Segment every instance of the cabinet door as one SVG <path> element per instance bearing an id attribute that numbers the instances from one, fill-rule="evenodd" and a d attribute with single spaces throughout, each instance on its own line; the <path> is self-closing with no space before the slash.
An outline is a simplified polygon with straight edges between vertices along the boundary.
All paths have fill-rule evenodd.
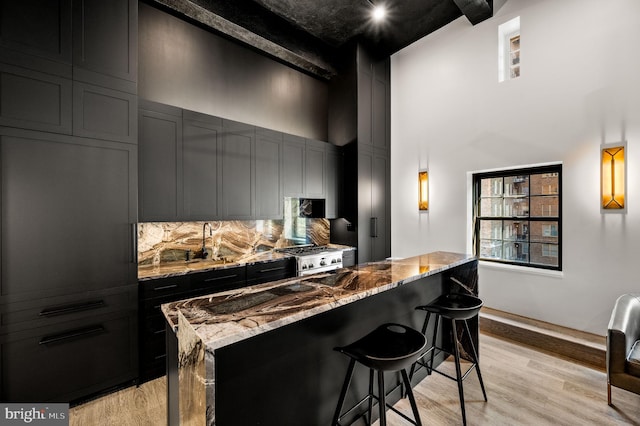
<path id="1" fill-rule="evenodd" d="M 326 147 L 327 143 L 319 141 L 307 140 L 305 148 L 305 197 L 314 198 L 325 198 L 325 183 L 326 161 Z"/>
<path id="2" fill-rule="evenodd" d="M 390 244 L 390 202 L 389 198 L 390 190 L 390 183 L 389 179 L 390 173 L 389 157 L 384 153 L 378 153 L 374 151 L 373 160 L 372 176 L 374 184 L 371 189 L 372 215 L 375 219 L 375 236 L 371 242 L 372 246 L 371 253 L 372 261 L 378 261 L 383 260 L 391 255 Z"/>
<path id="3" fill-rule="evenodd" d="M 219 184 L 219 190 L 222 196 L 221 201 L 221 219 L 230 219 L 245 220 L 252 219 L 255 213 L 254 196 L 253 156 L 255 143 L 255 131 L 253 126 L 224 119 L 224 129 L 221 147 L 221 180 Z"/>
<path id="4" fill-rule="evenodd" d="M 338 183 L 340 180 L 339 172 L 340 173 L 341 158 L 339 148 L 331 144 L 327 144 L 325 180 L 326 181 L 325 190 L 325 198 L 326 202 L 325 206 L 326 212 L 326 218 L 333 219 L 338 218 L 338 212 L 339 188 Z"/>
<path id="5" fill-rule="evenodd" d="M 42 71 L 64 77 L 70 78 L 72 54 L 71 41 L 72 36 L 71 13 L 71 0 L 22 0 L 18 1 L 0 1 L 0 60 L 34 70 Z"/>
<path id="6" fill-rule="evenodd" d="M 71 134 L 72 124 L 72 83 L 69 79 L 0 63 L 0 125 L 65 134 Z"/>
<path id="7" fill-rule="evenodd" d="M 283 215 L 283 202 L 281 176 L 282 138 L 281 133 L 264 129 L 256 129 L 255 169 L 256 177 L 256 188 L 255 192 L 256 200 L 256 219 L 282 219 Z"/>
<path id="8" fill-rule="evenodd" d="M 123 286 L 137 281 L 137 265 L 135 245 L 136 204 L 136 151 L 133 145 L 94 141 L 67 136 L 3 129 L 0 137 L 1 197 L 1 261 L 0 302 L 11 302 Z"/>
<path id="9" fill-rule="evenodd" d="M 305 152 L 305 139 L 291 135 L 284 135 L 282 168 L 283 174 L 283 196 L 288 197 L 300 197 L 304 196 L 305 188 L 304 182 Z"/>
<path id="10" fill-rule="evenodd" d="M 138 139 L 139 153 L 139 218 L 141 222 L 162 221 L 178 221 L 182 214 L 182 207 L 183 202 L 181 189 L 182 169 L 182 121 L 180 109 L 168 109 L 164 112 L 143 109 L 139 111 L 139 135 Z"/>
<path id="11" fill-rule="evenodd" d="M 73 49 L 74 79 L 132 93 L 136 93 L 137 67 L 137 0 L 73 0 Z"/>
<path id="12" fill-rule="evenodd" d="M 207 122 L 188 119 L 185 110 L 185 119 L 183 123 L 183 164 L 184 220 L 210 220 L 219 217 L 218 206 L 218 147 L 222 129 L 222 120 L 216 117 L 209 117 Z"/>
<path id="13" fill-rule="evenodd" d="M 389 177 L 389 159 L 387 153 L 361 149 L 358 154 L 358 262 L 378 261 L 390 257 L 390 232 Z"/>
<path id="14" fill-rule="evenodd" d="M 73 135 L 131 143 L 137 143 L 138 138 L 137 119 L 137 96 L 127 93 L 78 82 L 73 82 Z"/>

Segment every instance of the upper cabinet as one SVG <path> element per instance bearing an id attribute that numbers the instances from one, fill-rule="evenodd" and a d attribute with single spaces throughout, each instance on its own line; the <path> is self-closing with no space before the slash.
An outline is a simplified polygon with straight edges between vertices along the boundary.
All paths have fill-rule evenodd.
<path id="1" fill-rule="evenodd" d="M 305 139 L 298 136 L 284 134 L 282 167 L 283 177 L 283 195 L 286 197 L 300 197 L 304 196 L 305 190 Z"/>
<path id="2" fill-rule="evenodd" d="M 268 129 L 148 101 L 140 101 L 139 126 L 139 222 L 172 221 L 282 219 L 284 197 L 326 198 L 326 218 L 337 218 L 338 174 L 342 158 L 339 148 L 325 142 L 303 138 Z"/>
<path id="3" fill-rule="evenodd" d="M 97 85 L 109 87 L 119 90 L 135 93 L 137 77 L 137 31 L 138 9 L 137 0 L 73 0 L 73 68 L 74 79 Z"/>
<path id="4" fill-rule="evenodd" d="M 220 162 L 218 152 L 222 137 L 222 119 L 189 111 L 183 111 L 183 132 L 182 165 L 184 208 L 183 219 L 188 220 L 208 220 L 219 216 L 219 199 L 218 176 L 220 169 Z"/>
<path id="5" fill-rule="evenodd" d="M 0 2 L 0 13 L 0 125 L 128 143 L 137 144 L 137 0 L 27 0 Z"/>
<path id="6" fill-rule="evenodd" d="M 71 77 L 72 48 L 72 11 L 71 0 L 30 0 L 26 1 L 0 1 L 0 60 L 7 63 L 11 63 L 32 69 L 69 78 Z"/>
<path id="7" fill-rule="evenodd" d="M 139 138 L 138 142 L 139 156 L 139 222 L 168 221 L 177 221 L 183 219 L 182 164 L 183 144 L 182 113 L 181 109 L 151 102 L 141 102 L 139 114 Z"/>
<path id="8" fill-rule="evenodd" d="M 326 148 L 328 144 L 325 142 L 315 140 L 307 139 L 305 146 L 305 187 L 304 196 L 311 198 L 325 198 L 326 172 Z"/>
<path id="9" fill-rule="evenodd" d="M 221 209 L 220 218 L 224 220 L 232 219 L 243 220 L 253 219 L 255 214 L 255 185 L 254 172 L 255 128 L 249 125 L 229 120 L 224 120 L 223 127 L 223 135 L 220 148 L 221 170 L 221 180 L 218 186 L 221 195 L 220 204 Z"/>
<path id="10" fill-rule="evenodd" d="M 283 148 L 283 133 L 263 128 L 257 127 L 256 132 L 255 155 L 255 219 L 279 219 L 283 217 L 283 201 L 282 188 L 283 184 L 281 163 Z"/>

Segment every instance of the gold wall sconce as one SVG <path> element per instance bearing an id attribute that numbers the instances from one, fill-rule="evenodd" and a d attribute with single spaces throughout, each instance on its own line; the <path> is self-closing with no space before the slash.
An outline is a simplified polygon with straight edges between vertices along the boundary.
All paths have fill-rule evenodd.
<path id="1" fill-rule="evenodd" d="M 419 188 L 418 201 L 419 211 L 427 211 L 429 206 L 428 187 L 428 172 L 425 170 L 419 171 L 418 176 L 418 186 Z"/>
<path id="2" fill-rule="evenodd" d="M 626 142 L 613 144 L 605 144 L 601 145 L 601 211 L 626 211 Z"/>

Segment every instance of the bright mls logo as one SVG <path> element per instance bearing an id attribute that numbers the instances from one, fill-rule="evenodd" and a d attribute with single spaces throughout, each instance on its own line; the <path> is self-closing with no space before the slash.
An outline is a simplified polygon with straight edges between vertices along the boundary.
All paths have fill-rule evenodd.
<path id="1" fill-rule="evenodd" d="M 56 426 L 69 425 L 69 404 L 63 403 L 39 404 L 31 404 L 27 403 L 23 404 L 12 403 L 10 404 L 0 404 L 1 411 L 0 414 L 0 425 L 19 425 L 32 424 L 40 426 Z"/>

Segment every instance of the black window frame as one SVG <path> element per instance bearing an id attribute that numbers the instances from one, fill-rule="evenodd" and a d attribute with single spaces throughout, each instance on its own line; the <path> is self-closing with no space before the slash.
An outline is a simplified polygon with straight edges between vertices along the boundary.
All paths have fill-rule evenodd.
<path id="1" fill-rule="evenodd" d="M 473 193 L 473 250 L 477 258 L 482 261 L 519 266 L 529 268 L 562 271 L 562 257 L 563 247 L 562 236 L 563 232 L 562 217 L 562 164 L 552 164 L 554 165 L 535 166 L 523 168 L 504 169 L 499 171 L 476 173 L 472 175 Z M 529 207 L 528 216 L 479 216 L 481 197 L 481 183 L 482 179 L 515 177 L 528 175 L 530 185 L 531 175 L 544 174 L 546 173 L 558 173 L 558 217 L 538 216 L 531 216 L 531 207 Z M 499 221 L 512 220 L 525 220 L 529 222 L 529 229 L 532 222 L 557 222 L 557 242 L 558 266 L 535 263 L 531 263 L 530 250 L 530 243 L 531 233 L 527 232 L 527 261 L 516 261 L 499 258 L 488 258 L 480 256 L 480 225 L 483 220 L 495 220 Z M 526 196 L 529 200 L 529 206 L 531 206 L 531 190 Z M 504 200 L 504 182 L 502 196 Z M 505 242 L 503 234 L 501 241 Z"/>

